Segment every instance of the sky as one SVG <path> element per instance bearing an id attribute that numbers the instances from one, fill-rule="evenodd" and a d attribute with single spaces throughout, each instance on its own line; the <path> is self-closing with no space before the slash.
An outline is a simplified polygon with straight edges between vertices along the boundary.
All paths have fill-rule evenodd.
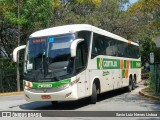
<path id="1" fill-rule="evenodd" d="M 131 5 L 132 4 L 137 1 L 139 0 L 130 0 Z"/>
<path id="2" fill-rule="evenodd" d="M 130 4 L 129 5 L 130 5 L 138 1 L 139 0 L 129 0 Z M 124 10 L 127 10 L 128 6 L 128 4 L 127 3 L 124 7 Z"/>

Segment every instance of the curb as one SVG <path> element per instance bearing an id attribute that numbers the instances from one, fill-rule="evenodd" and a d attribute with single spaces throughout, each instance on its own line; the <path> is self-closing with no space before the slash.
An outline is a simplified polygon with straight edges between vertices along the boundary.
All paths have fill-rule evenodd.
<path id="1" fill-rule="evenodd" d="M 142 89 L 139 91 L 139 94 L 148 98 L 150 98 L 156 100 L 160 100 L 160 97 L 153 96 L 149 94 L 147 94 L 143 91 L 148 88 L 146 87 Z"/>
<path id="2" fill-rule="evenodd" d="M 24 94 L 22 90 L 21 92 L 12 92 L 4 93 L 0 93 L 0 96 L 5 96 L 18 95 L 23 95 Z"/>

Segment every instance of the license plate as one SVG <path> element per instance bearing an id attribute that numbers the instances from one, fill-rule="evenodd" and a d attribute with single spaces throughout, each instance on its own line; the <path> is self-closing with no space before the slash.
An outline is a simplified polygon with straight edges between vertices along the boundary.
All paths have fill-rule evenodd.
<path id="1" fill-rule="evenodd" d="M 41 98 L 44 99 L 51 99 L 51 96 L 49 95 L 42 95 Z"/>

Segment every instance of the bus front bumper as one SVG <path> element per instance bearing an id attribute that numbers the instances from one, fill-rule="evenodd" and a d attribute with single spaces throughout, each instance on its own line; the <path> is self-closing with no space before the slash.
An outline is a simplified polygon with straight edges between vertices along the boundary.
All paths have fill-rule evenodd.
<path id="1" fill-rule="evenodd" d="M 28 91 L 30 90 L 25 90 L 24 88 L 24 93 L 26 101 L 65 101 L 76 100 L 78 99 L 77 92 L 77 85 L 72 85 L 74 86 L 70 86 L 70 87 L 60 91 L 56 92 L 48 92 L 47 94 L 47 89 L 41 90 L 43 91 L 39 93 Z"/>

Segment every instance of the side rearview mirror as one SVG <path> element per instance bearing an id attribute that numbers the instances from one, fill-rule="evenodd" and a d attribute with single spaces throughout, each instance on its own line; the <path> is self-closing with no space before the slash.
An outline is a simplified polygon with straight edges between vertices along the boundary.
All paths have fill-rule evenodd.
<path id="1" fill-rule="evenodd" d="M 26 46 L 27 45 L 23 45 L 16 47 L 13 51 L 13 61 L 16 62 L 17 62 L 17 54 L 20 50 L 25 48 Z"/>
<path id="2" fill-rule="evenodd" d="M 84 41 L 84 39 L 78 39 L 74 40 L 71 44 L 71 57 L 75 57 L 76 56 L 76 52 L 77 46 L 80 42 Z"/>

